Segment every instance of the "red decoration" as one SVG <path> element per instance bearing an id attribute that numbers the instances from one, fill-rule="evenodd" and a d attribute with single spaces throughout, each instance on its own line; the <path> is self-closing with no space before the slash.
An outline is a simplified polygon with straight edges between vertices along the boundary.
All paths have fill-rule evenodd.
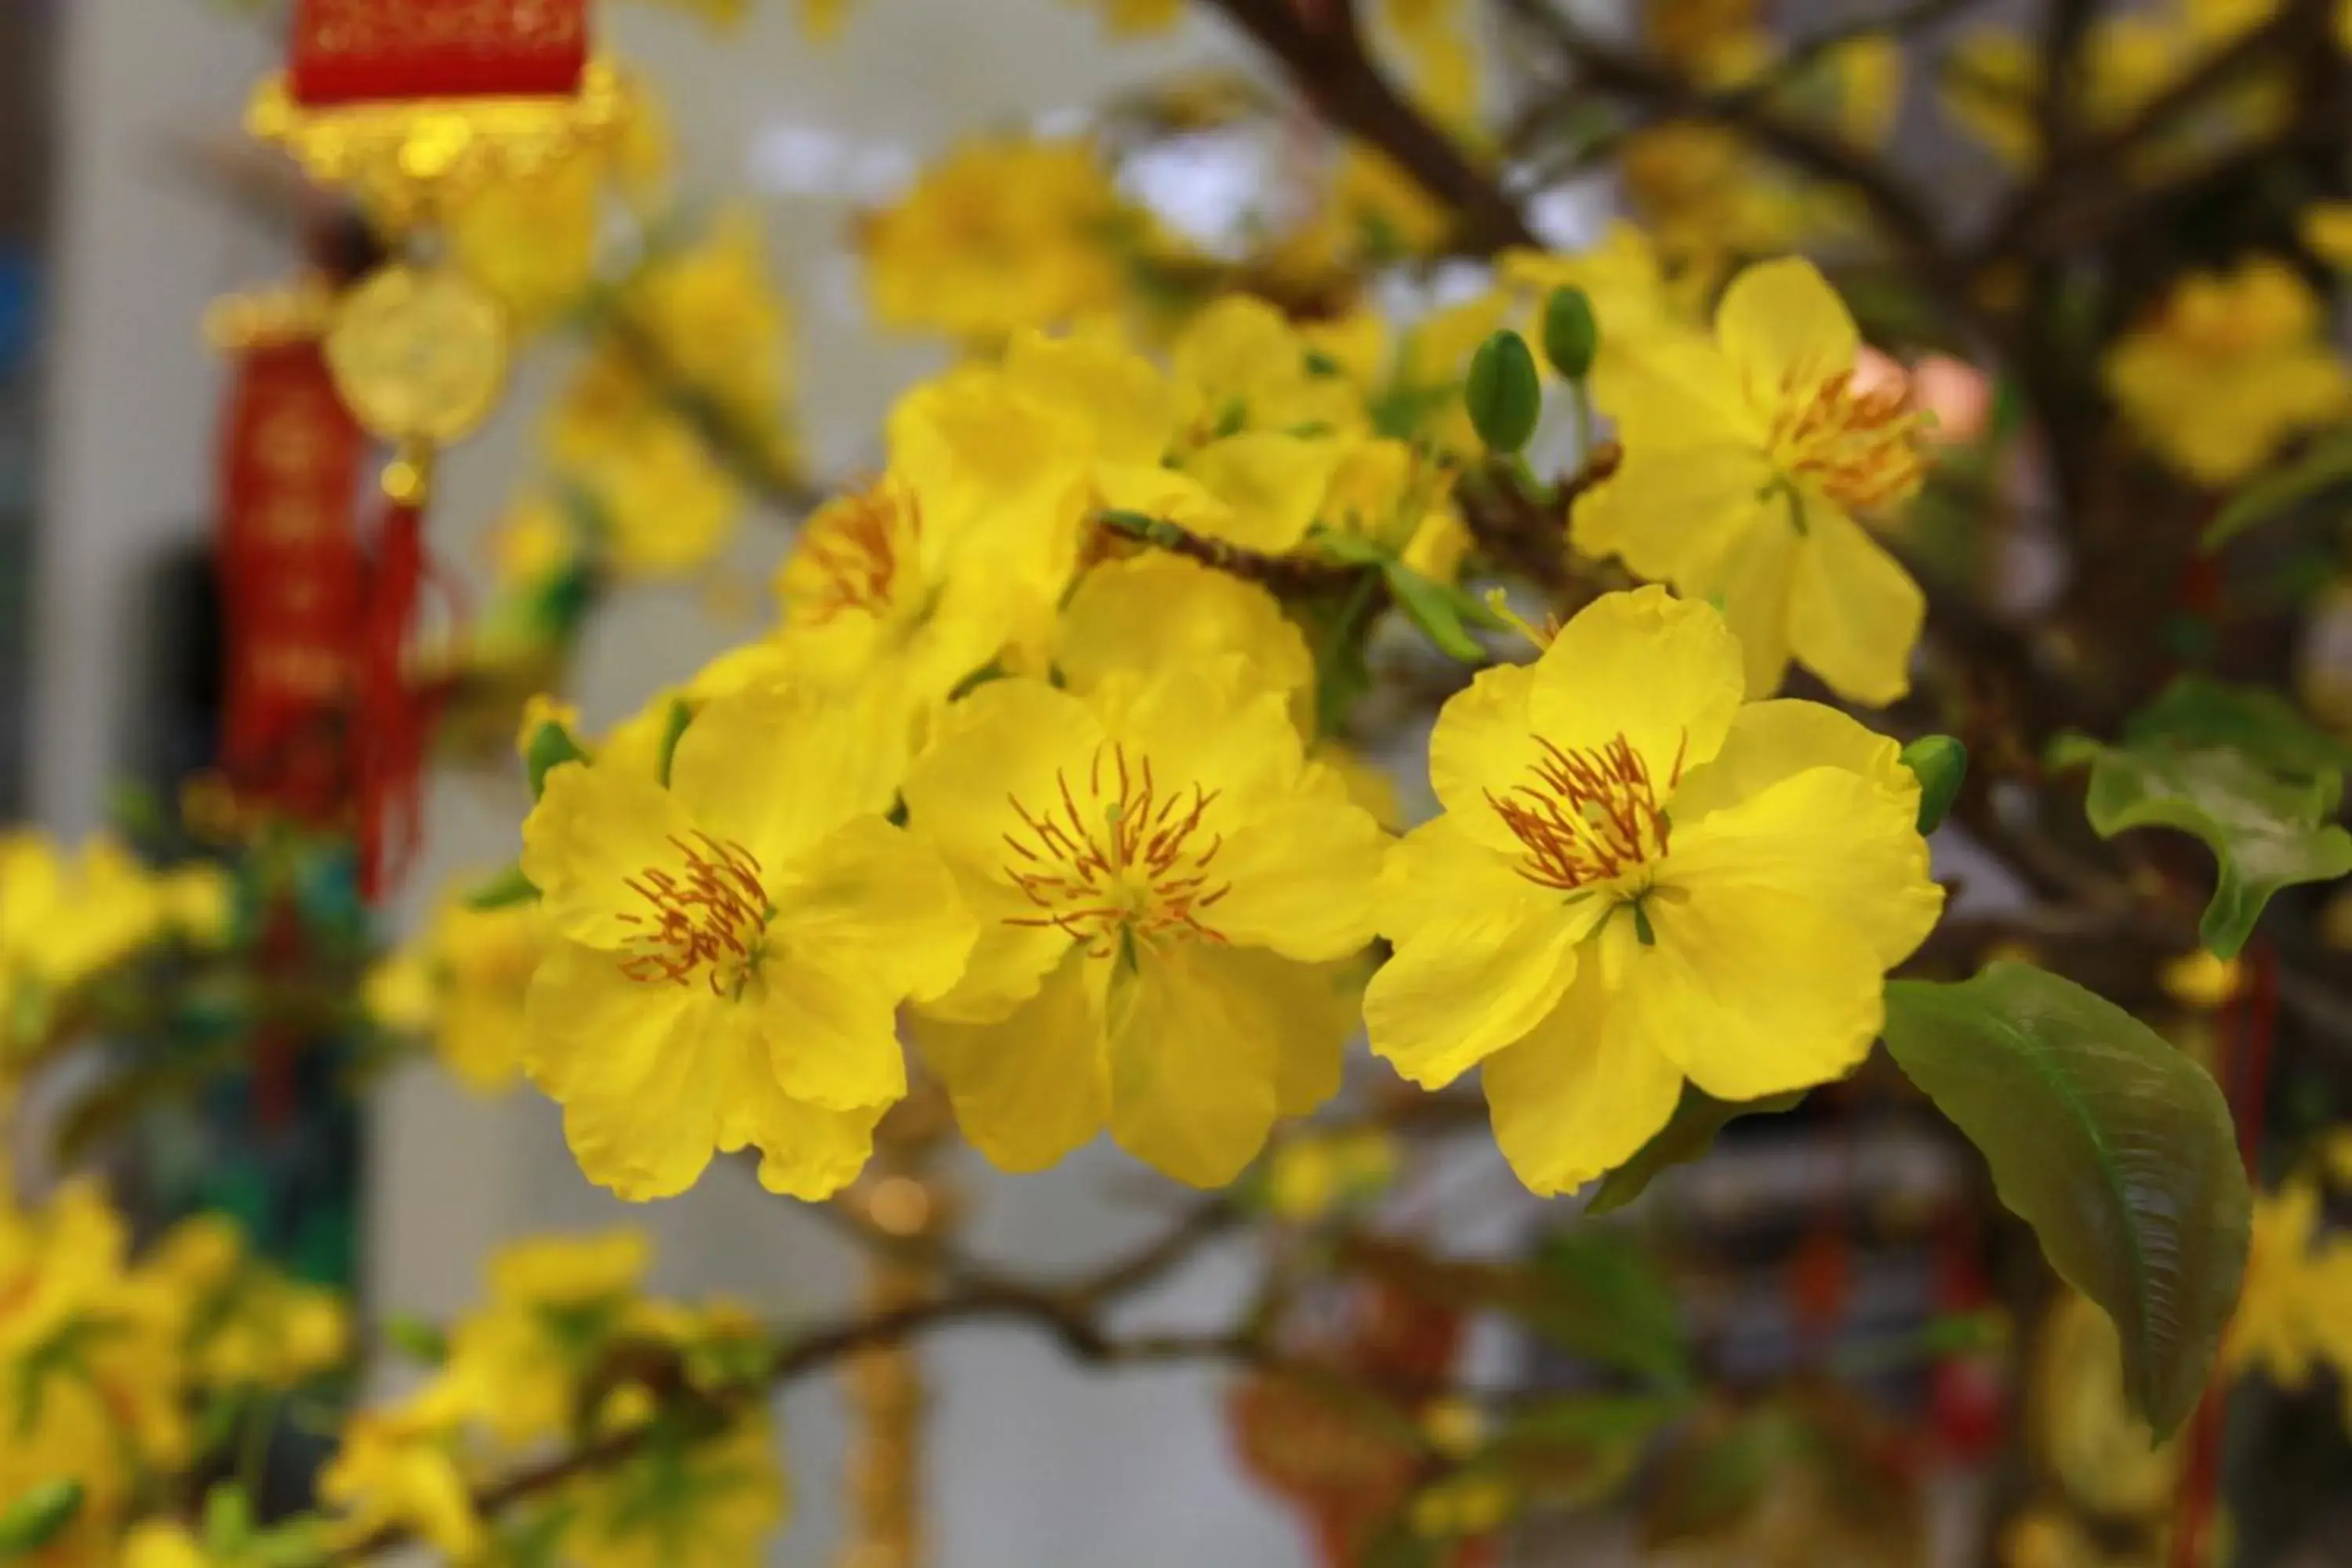
<path id="1" fill-rule="evenodd" d="M 421 510 L 412 501 L 395 500 L 387 504 L 368 575 L 366 607 L 360 629 L 360 666 L 353 737 L 359 800 L 361 894 L 372 901 L 389 889 L 421 839 L 422 777 L 438 703 L 437 692 L 410 683 L 403 669 L 403 650 L 417 614 L 426 568 Z"/>
<path id="2" fill-rule="evenodd" d="M 564 96 L 578 90 L 588 53 L 587 0 L 297 0 L 290 53 L 289 86 L 293 100 L 309 108 L 409 99 L 480 96 Z"/>
<path id="3" fill-rule="evenodd" d="M 221 768 L 239 797 L 319 826 L 341 821 L 350 801 L 340 720 L 354 686 L 355 628 L 365 592 L 352 516 L 366 445 L 364 435 L 342 407 L 315 340 L 299 338 L 250 346 L 238 358 L 224 437 L 217 562 L 227 640 Z"/>

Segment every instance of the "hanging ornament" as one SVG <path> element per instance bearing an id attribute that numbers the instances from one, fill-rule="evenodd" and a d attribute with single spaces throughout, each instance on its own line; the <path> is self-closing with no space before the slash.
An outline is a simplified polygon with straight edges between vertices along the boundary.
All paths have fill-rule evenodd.
<path id="1" fill-rule="evenodd" d="M 219 767 L 239 816 L 261 811 L 316 827 L 340 827 L 349 821 L 351 800 L 343 732 L 356 671 L 355 626 L 363 602 L 362 563 L 353 520 L 367 439 L 336 391 L 320 346 L 332 300 L 331 283 L 316 275 L 285 289 L 223 300 L 207 317 L 207 337 L 234 363 L 221 446 L 215 560 L 226 638 Z"/>
<path id="2" fill-rule="evenodd" d="M 392 449 L 357 627 L 352 752 L 362 891 L 372 900 L 388 889 L 419 839 L 421 779 L 435 715 L 435 690 L 404 667 L 429 566 L 423 525 L 437 451 L 471 435 L 493 410 L 505 381 L 511 328 L 498 300 L 439 254 L 437 226 L 457 204 L 503 180 L 530 178 L 595 149 L 622 127 L 628 100 L 617 72 L 590 57 L 587 0 L 295 0 L 288 69 L 260 87 L 247 114 L 254 133 L 284 148 L 316 182 L 348 193 L 394 251 L 388 262 L 340 296 L 326 331 L 323 355 L 341 401 L 362 427 Z"/>

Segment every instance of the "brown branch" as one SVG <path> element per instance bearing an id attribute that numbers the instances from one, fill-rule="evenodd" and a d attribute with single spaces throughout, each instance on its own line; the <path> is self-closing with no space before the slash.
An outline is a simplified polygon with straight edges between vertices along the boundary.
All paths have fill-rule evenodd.
<path id="1" fill-rule="evenodd" d="M 1364 43 L 1352 4 L 1325 5 L 1312 10 L 1286 0 L 1206 0 L 1281 63 L 1296 86 L 1330 123 L 1386 155 L 1427 192 L 1459 216 L 1462 244 L 1478 253 L 1538 243 L 1520 211 L 1490 172 L 1473 162 L 1461 146 L 1403 97 L 1378 67 Z"/>
<path id="2" fill-rule="evenodd" d="M 1075 1359 L 1096 1366 L 1125 1366 L 1185 1361 L 1220 1361 L 1278 1366 L 1280 1359 L 1262 1338 L 1247 1333 L 1110 1335 L 1097 1321 L 1101 1309 L 1140 1291 L 1191 1258 L 1202 1245 L 1240 1222 L 1242 1212 L 1225 1198 L 1197 1205 L 1157 1238 L 1061 1287 L 1035 1287 L 992 1277 L 977 1279 L 955 1295 L 933 1298 L 886 1313 L 859 1315 L 795 1335 L 761 1375 L 719 1390 L 694 1392 L 680 1413 L 702 1423 L 704 1436 L 722 1432 L 772 1391 L 851 1357 L 956 1323 L 995 1321 L 1031 1326 L 1051 1334 Z M 628 1462 L 653 1438 L 650 1424 L 589 1443 L 549 1460 L 520 1469 L 475 1491 L 476 1512 L 488 1518 L 579 1479 Z M 341 1547 L 324 1559 L 326 1564 L 357 1564 L 413 1542 L 415 1531 L 404 1524 L 388 1524 Z"/>

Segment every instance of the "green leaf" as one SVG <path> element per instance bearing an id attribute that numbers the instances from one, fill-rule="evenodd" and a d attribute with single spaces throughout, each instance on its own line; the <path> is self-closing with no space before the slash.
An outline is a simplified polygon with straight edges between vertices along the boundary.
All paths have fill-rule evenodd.
<path id="1" fill-rule="evenodd" d="M 1626 1238 L 1598 1229 L 1582 1229 L 1549 1239 L 1539 1250 L 1535 1268 L 1546 1288 L 1527 1317 L 1529 1326 L 1565 1347 L 1599 1362 L 1639 1371 L 1671 1387 L 1686 1387 L 1691 1378 L 1690 1352 L 1676 1299 L 1649 1259 Z"/>
<path id="2" fill-rule="evenodd" d="M 446 1360 L 450 1350 L 447 1336 L 440 1328 L 424 1320 L 405 1314 L 395 1314 L 383 1321 L 382 1331 L 386 1341 L 411 1359 L 425 1365 L 438 1365 Z"/>
<path id="3" fill-rule="evenodd" d="M 586 761 L 586 754 L 564 725 L 550 720 L 541 723 L 532 733 L 524 750 L 530 786 L 534 802 L 543 794 L 547 774 L 559 765 Z"/>
<path id="4" fill-rule="evenodd" d="M 1781 1113 L 1801 1103 L 1807 1091 L 1798 1090 L 1749 1102 L 1725 1102 L 1686 1084 L 1672 1118 L 1628 1162 L 1602 1178 L 1588 1205 L 1588 1213 L 1601 1215 L 1633 1202 L 1667 1168 L 1700 1159 L 1711 1149 L 1721 1131 L 1733 1121 L 1747 1115 Z"/>
<path id="5" fill-rule="evenodd" d="M 1474 427 L 1488 450 L 1505 455 L 1521 451 L 1534 433 L 1541 410 L 1541 386 L 1533 356 L 1525 341 L 1517 332 L 1506 329 L 1489 336 L 1474 355 L 1464 388 L 1465 402 Z"/>
<path id="6" fill-rule="evenodd" d="M 1886 987 L 1885 1044 L 1903 1071 L 1985 1153 L 2002 1203 L 2032 1225 L 2056 1272 L 2108 1312 L 2122 1338 L 2126 1386 L 2138 1413 L 2161 1436 L 2175 1429 L 2199 1401 L 2220 1336 L 2236 1303 L 2248 1248 L 2250 1198 L 2228 1107 L 2211 1077 L 2135 1017 L 2076 984 L 2029 966 L 1998 962 L 1965 984 L 1895 981 Z"/>
<path id="7" fill-rule="evenodd" d="M 2242 751 L 2256 766 L 2285 777 L 2309 780 L 2352 769 L 2352 744 L 2317 726 L 2285 695 L 2264 688 L 2232 685 L 2192 673 L 2179 678 L 2128 721 L 2124 733 L 2130 742 L 2163 743 L 2184 749 L 2228 748 Z"/>
<path id="8" fill-rule="evenodd" d="M 2200 921 L 2200 939 L 2218 956 L 2232 957 L 2242 950 L 2269 899 L 2288 885 L 2331 880 L 2352 871 L 2352 836 L 2331 821 L 2341 800 L 2341 776 L 2332 770 L 2302 780 L 2284 779 L 2261 768 L 2242 750 L 2220 748 L 2188 750 L 2156 743 L 2113 748 L 2075 734 L 2058 738 L 2051 752 L 2053 765 L 2091 767 L 2085 815 L 2104 838 L 2140 826 L 2168 826 L 2194 835 L 2211 847 L 2220 865 L 2216 889 Z"/>
<path id="9" fill-rule="evenodd" d="M 1900 758 L 1920 781 L 1921 793 L 1916 826 L 1922 836 L 1932 832 L 1943 822 L 1965 781 L 1969 759 L 1966 745 L 1953 736 L 1931 735 L 1919 738 L 1904 747 Z"/>
<path id="10" fill-rule="evenodd" d="M 1384 564 L 1384 575 L 1399 608 L 1441 651 L 1464 663 L 1485 663 L 1486 651 L 1465 626 L 1464 595 L 1427 578 L 1395 560 Z"/>
<path id="11" fill-rule="evenodd" d="M 79 1480 L 68 1479 L 39 1483 L 17 1494 L 0 1511 L 0 1563 L 24 1560 L 56 1538 L 68 1525 L 84 1502 L 84 1488 Z"/>
<path id="12" fill-rule="evenodd" d="M 508 868 L 477 886 L 466 895 L 466 907 L 478 911 L 495 910 L 538 900 L 540 892 L 517 864 Z"/>
<path id="13" fill-rule="evenodd" d="M 2206 550 L 2214 550 L 2251 529 L 2278 518 L 2340 487 L 2352 486 L 2352 432 L 2344 432 L 2315 442 L 2295 460 L 2267 471 L 2240 489 L 2208 522 L 2201 540 Z"/>

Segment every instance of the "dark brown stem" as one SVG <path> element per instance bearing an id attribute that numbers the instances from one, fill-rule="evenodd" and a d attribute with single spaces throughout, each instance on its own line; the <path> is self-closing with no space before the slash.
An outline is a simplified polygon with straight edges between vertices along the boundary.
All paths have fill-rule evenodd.
<path id="1" fill-rule="evenodd" d="M 1206 0 L 1281 63 L 1301 92 L 1328 122 L 1386 155 L 1434 198 L 1458 215 L 1462 245 L 1480 253 L 1538 243 L 1520 212 L 1491 173 L 1472 161 L 1460 145 L 1402 96 L 1382 72 L 1365 46 L 1351 3 L 1308 7 L 1285 0 Z"/>

